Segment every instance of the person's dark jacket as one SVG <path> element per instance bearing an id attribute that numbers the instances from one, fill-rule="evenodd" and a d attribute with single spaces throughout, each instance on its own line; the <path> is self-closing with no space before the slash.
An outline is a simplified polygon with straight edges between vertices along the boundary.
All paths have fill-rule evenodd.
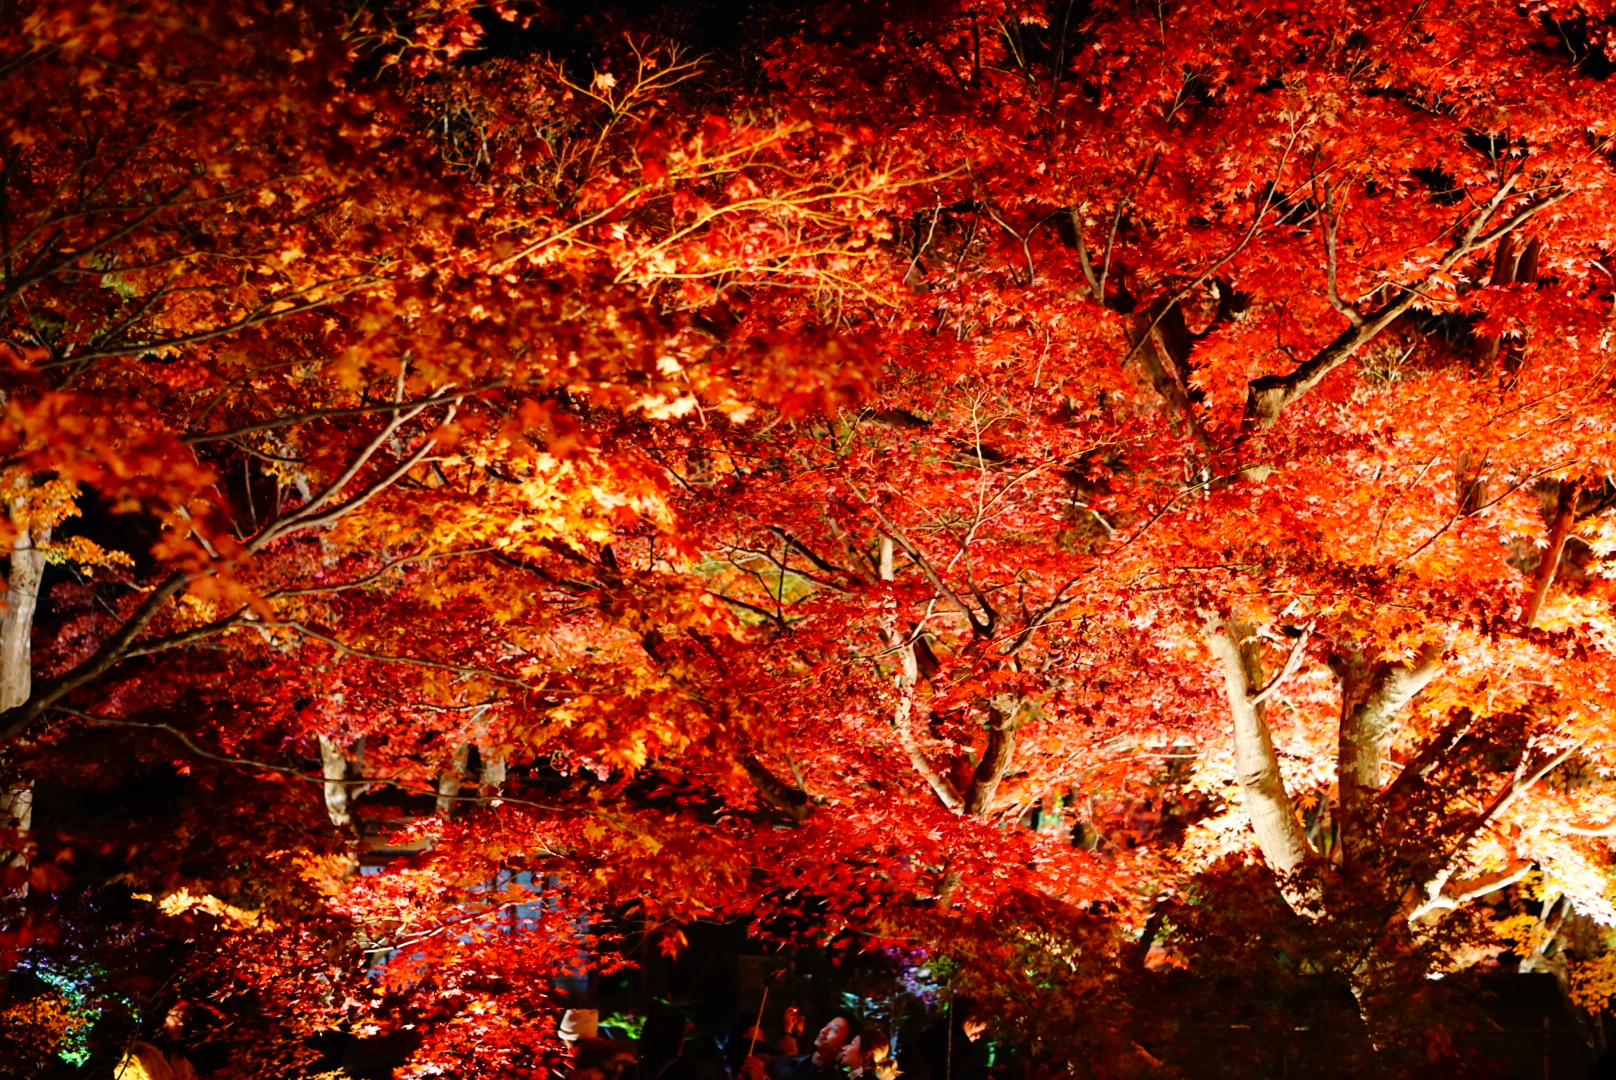
<path id="1" fill-rule="evenodd" d="M 691 1062 L 683 1055 L 686 1021 L 682 1013 L 672 1009 L 655 1012 L 646 1022 L 639 1040 L 639 1059 L 634 1074 L 638 1080 L 697 1080 L 697 1073 Z"/>
<path id="2" fill-rule="evenodd" d="M 834 1061 L 821 1066 L 814 1062 L 812 1053 L 798 1055 L 778 1057 L 769 1063 L 766 1069 L 766 1073 L 770 1080 L 846 1080 L 846 1072 Z"/>

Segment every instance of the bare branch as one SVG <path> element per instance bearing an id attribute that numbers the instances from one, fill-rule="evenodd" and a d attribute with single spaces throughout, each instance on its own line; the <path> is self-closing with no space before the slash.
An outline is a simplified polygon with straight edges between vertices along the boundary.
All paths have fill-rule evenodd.
<path id="1" fill-rule="evenodd" d="M 1261 705 L 1279 689 L 1281 685 L 1294 675 L 1305 659 L 1305 647 L 1313 626 L 1311 622 L 1304 627 L 1294 643 L 1280 671 L 1258 692 L 1251 699 L 1251 705 L 1256 706 Z"/>
<path id="2" fill-rule="evenodd" d="M 135 640 L 167 602 L 203 574 L 180 570 L 173 572 L 158 585 L 96 652 L 66 673 L 49 679 L 36 681 L 27 700 L 0 713 L 0 745 L 19 736 L 40 716 L 73 691 L 96 680 L 124 659 Z"/>
<path id="3" fill-rule="evenodd" d="M 1533 626 L 1557 572 L 1574 517 L 1580 491 L 1580 480 L 1569 480 L 1561 483 L 1547 543 L 1536 572 L 1533 587 L 1520 618 L 1522 625 L 1529 628 Z"/>
<path id="4" fill-rule="evenodd" d="M 468 676 L 486 678 L 496 682 L 532 689 L 524 679 L 486 668 L 448 663 L 425 658 L 373 652 L 352 646 L 296 620 L 259 621 L 254 619 L 251 625 L 274 629 L 289 629 L 306 638 L 320 642 L 347 656 L 380 663 L 397 664 L 445 671 Z"/>
<path id="5" fill-rule="evenodd" d="M 369 415 L 406 413 L 440 404 L 457 404 L 474 395 L 510 386 L 509 380 L 502 379 L 458 392 L 440 391 L 427 397 L 373 405 L 342 408 L 314 409 L 220 431 L 203 432 L 181 437 L 180 441 L 189 445 L 195 445 L 236 439 L 244 436 L 325 419 L 336 419 Z"/>
<path id="6" fill-rule="evenodd" d="M 1264 376 L 1250 382 L 1244 424 L 1246 431 L 1265 429 L 1276 421 L 1284 408 L 1307 393 L 1335 368 L 1353 356 L 1412 307 L 1423 294 L 1417 285 L 1402 288 L 1396 298 L 1365 316 L 1319 352 L 1284 376 Z M 1532 202 L 1490 232 L 1482 233 L 1482 228 L 1515 187 L 1520 172 L 1509 177 L 1433 267 L 1431 273 L 1448 271 L 1466 255 L 1504 236 L 1524 222 L 1568 197 L 1570 192 L 1558 191 Z"/>
<path id="7" fill-rule="evenodd" d="M 980 637 L 991 637 L 993 628 L 990 620 L 985 620 L 952 589 L 946 584 L 926 557 L 881 511 L 877 506 L 854 487 L 849 485 L 856 497 L 867 506 L 881 524 L 884 534 L 903 548 L 904 552 L 916 565 L 934 589 L 964 615 L 975 634 Z"/>
<path id="8" fill-rule="evenodd" d="M 1333 190 L 1330 185 L 1315 178 L 1315 192 L 1320 199 L 1322 207 L 1322 230 L 1327 256 L 1326 276 L 1328 297 L 1333 307 L 1344 315 L 1352 326 L 1363 325 L 1363 316 L 1356 306 L 1342 301 L 1338 286 L 1338 266 L 1337 231 L 1340 220 L 1333 204 Z"/>

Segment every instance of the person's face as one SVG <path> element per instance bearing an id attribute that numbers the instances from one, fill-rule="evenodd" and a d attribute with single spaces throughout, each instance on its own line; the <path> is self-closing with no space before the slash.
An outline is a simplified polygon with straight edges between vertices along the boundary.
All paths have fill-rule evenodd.
<path id="1" fill-rule="evenodd" d="M 800 1010 L 793 1006 L 786 1009 L 784 1016 L 784 1029 L 786 1033 L 794 1035 L 802 1032 L 804 1025 L 804 1020 Z"/>
<path id="2" fill-rule="evenodd" d="M 823 1057 L 835 1059 L 848 1041 L 849 1025 L 845 1019 L 837 1017 L 825 1025 L 817 1035 L 814 1043 L 815 1049 Z"/>
<path id="3" fill-rule="evenodd" d="M 849 1070 L 857 1069 L 862 1063 L 861 1037 L 855 1037 L 847 1042 L 840 1054 L 839 1063 Z"/>

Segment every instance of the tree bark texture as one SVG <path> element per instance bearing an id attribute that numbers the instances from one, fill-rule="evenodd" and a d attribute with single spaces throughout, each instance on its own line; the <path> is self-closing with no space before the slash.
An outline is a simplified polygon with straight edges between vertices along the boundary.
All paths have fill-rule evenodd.
<path id="1" fill-rule="evenodd" d="M 1243 619 L 1231 618 L 1220 626 L 1210 626 L 1206 635 L 1210 648 L 1221 664 L 1225 688 L 1233 720 L 1236 778 L 1242 792 L 1243 803 L 1265 858 L 1277 872 L 1288 872 L 1305 862 L 1311 851 L 1304 829 L 1285 789 L 1266 715 L 1266 703 L 1256 698 L 1262 687 L 1260 644 L 1253 627 Z"/>
<path id="2" fill-rule="evenodd" d="M 893 722 L 899 741 L 916 772 L 923 778 L 942 804 L 950 810 L 960 811 L 965 801 L 951 783 L 931 762 L 915 737 L 913 727 L 917 705 L 918 684 L 920 679 L 919 660 L 914 642 L 900 634 L 895 615 L 885 618 L 882 634 L 885 643 L 897 653 L 898 669 L 893 679 L 898 698 L 894 709 Z M 878 567 L 880 579 L 885 582 L 895 581 L 895 544 L 891 537 L 883 536 L 881 540 Z"/>
<path id="3" fill-rule="evenodd" d="M 475 742 L 480 758 L 479 780 L 484 798 L 498 792 L 507 780 L 507 766 L 506 759 L 490 738 L 489 725 L 485 710 L 477 712 L 474 726 Z"/>
<path id="4" fill-rule="evenodd" d="M 1533 626 L 1558 569 L 1575 515 L 1581 485 L 1575 480 L 1562 482 L 1557 498 L 1555 514 L 1552 520 L 1547 545 L 1534 577 L 1533 587 L 1521 615 L 1522 624 L 1527 627 Z"/>
<path id="5" fill-rule="evenodd" d="M 49 538 L 49 529 L 29 529 L 24 503 L 13 503 L 12 517 L 19 533 L 14 540 L 6 586 L 4 615 L 0 617 L 0 710 L 14 708 L 27 700 L 31 692 L 31 636 L 42 579 L 45 560 L 41 547 Z M 31 830 L 34 792 L 33 783 L 25 778 L 12 778 L 0 792 L 0 828 L 22 831 Z M 22 851 L 9 854 L 8 865 L 18 868 L 26 865 L 27 857 Z"/>
<path id="6" fill-rule="evenodd" d="M 1338 741 L 1338 823 L 1344 861 L 1350 862 L 1365 847 L 1360 831 L 1366 804 L 1378 794 L 1381 786 L 1381 755 L 1383 743 L 1401 709 L 1440 673 L 1441 645 L 1430 645 L 1410 664 L 1371 663 L 1356 647 L 1338 652 L 1330 661 L 1341 687 L 1341 716 Z"/>
<path id="7" fill-rule="evenodd" d="M 469 759 L 470 743 L 458 745 L 448 766 L 440 773 L 436 808 L 439 815 L 443 817 L 450 816 L 458 799 L 468 766 Z"/>
<path id="8" fill-rule="evenodd" d="M 352 822 L 347 774 L 347 758 L 342 748 L 328 737 L 320 736 L 319 741 L 324 781 L 324 797 L 328 815 L 333 824 L 339 828 L 347 828 Z"/>
<path id="9" fill-rule="evenodd" d="M 49 530 L 29 531 L 24 522 L 18 522 L 20 532 L 14 541 L 6 590 L 6 609 L 0 621 L 0 710 L 13 708 L 27 700 L 31 691 L 31 634 L 45 562 L 44 554 L 39 545 L 48 540 Z"/>
<path id="10" fill-rule="evenodd" d="M 1017 740 L 1018 702 L 1006 699 L 995 699 L 991 706 L 988 740 L 981 759 L 973 775 L 969 791 L 965 799 L 964 812 L 974 817 L 985 818 L 991 813 L 996 795 L 1001 782 L 1013 763 Z"/>

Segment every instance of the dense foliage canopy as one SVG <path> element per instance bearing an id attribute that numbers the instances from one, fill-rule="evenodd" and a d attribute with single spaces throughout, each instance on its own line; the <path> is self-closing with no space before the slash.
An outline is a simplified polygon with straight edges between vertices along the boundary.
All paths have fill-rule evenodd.
<path id="1" fill-rule="evenodd" d="M 1616 280 L 1616 15 L 1592 3 L 946 3 L 613 11 L 507 3 L 0 2 L 0 428 L 9 566 L 0 658 L 6 963 L 147 1021 L 179 997 L 213 1002 L 233 1077 L 296 1075 L 315 1031 L 413 1024 L 412 1075 L 516 1076 L 554 1056 L 558 974 L 624 962 L 631 944 L 678 950 L 690 919 L 745 920 L 759 940 L 920 949 L 1056 1069 L 1100 1076 L 1205 1076 L 1240 1064 L 1198 1051 L 1236 1026 L 1281 1032 L 1311 1016 L 1358 1076 L 1442 1053 L 1443 975 L 1501 963 L 1554 972 L 1595 1012 L 1616 986 L 1609 837 L 1616 834 L 1616 370 L 1611 367 Z M 35 997 L 11 1006 L 13 1045 L 45 1045 Z"/>

